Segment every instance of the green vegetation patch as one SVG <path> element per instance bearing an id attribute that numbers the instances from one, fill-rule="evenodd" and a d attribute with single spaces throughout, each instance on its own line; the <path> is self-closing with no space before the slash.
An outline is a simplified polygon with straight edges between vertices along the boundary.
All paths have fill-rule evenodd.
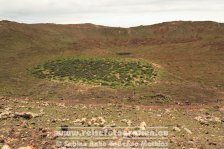
<path id="1" fill-rule="evenodd" d="M 151 81 L 155 74 L 154 70 L 151 64 L 141 61 L 131 60 L 127 60 L 99 58 L 70 58 L 66 59 L 60 59 L 49 61 L 43 64 L 37 66 L 31 69 L 30 70 L 31 74 L 38 78 L 51 80 L 55 80 L 65 82 L 78 82 L 92 84 L 96 85 L 115 86 L 139 86 L 148 85 Z"/>

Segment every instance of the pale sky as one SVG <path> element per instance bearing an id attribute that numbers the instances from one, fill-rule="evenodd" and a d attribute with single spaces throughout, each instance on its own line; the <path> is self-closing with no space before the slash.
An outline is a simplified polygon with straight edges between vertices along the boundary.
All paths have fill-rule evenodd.
<path id="1" fill-rule="evenodd" d="M 8 20 L 26 23 L 50 23 L 67 24 L 90 23 L 101 25 L 113 26 L 128 27 L 142 25 L 147 25 L 169 21 L 176 21 L 180 20 L 187 21 L 207 21 L 207 20 L 219 22 L 224 22 L 224 0 L 0 0 L 0 20 Z"/>

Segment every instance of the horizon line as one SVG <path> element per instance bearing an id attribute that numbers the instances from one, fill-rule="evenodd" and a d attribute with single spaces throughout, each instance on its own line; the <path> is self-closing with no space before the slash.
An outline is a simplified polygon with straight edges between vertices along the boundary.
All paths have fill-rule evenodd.
<path id="1" fill-rule="evenodd" d="M 90 22 L 73 23 L 64 23 L 48 22 L 37 22 L 31 23 L 22 21 L 18 21 L 3 19 L 1 20 L 0 21 L 1 22 L 9 22 L 21 24 L 34 25 L 40 24 L 44 24 L 61 25 L 89 25 L 105 27 L 122 28 L 133 28 L 143 26 L 150 26 L 166 23 L 170 23 L 187 22 L 192 22 L 190 23 L 199 22 L 210 22 L 219 24 L 223 24 L 224 22 L 219 22 L 210 20 L 206 20 L 202 21 L 202 20 L 197 21 L 193 20 L 181 20 L 165 21 L 157 23 L 146 24 L 131 26 L 127 27 L 117 26 L 111 26 L 100 24 L 98 24 Z"/>

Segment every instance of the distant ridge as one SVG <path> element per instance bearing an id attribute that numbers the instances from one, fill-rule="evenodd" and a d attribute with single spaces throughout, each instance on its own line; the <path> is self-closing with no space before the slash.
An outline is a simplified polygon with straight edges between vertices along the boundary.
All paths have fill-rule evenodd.
<path id="1" fill-rule="evenodd" d="M 102 48 L 118 46 L 127 47 L 137 46 L 156 45 L 172 43 L 184 43 L 202 41 L 213 41 L 215 38 L 219 43 L 224 37 L 224 24 L 210 21 L 194 21 L 196 22 L 188 21 L 181 21 L 165 22 L 153 25 L 133 27 L 129 28 L 109 27 L 88 23 L 82 24 L 53 24 L 49 23 L 37 24 L 30 24 L 20 23 L 4 20 L 0 22 L 0 43 L 4 46 L 15 48 L 24 47 L 37 46 L 33 43 L 38 43 L 38 46 L 45 47 L 54 46 L 55 43 L 60 46 L 65 45 L 70 47 L 68 48 L 84 48 L 84 49 L 89 47 L 94 48 Z"/>
<path id="2" fill-rule="evenodd" d="M 82 23 L 74 24 L 68 23 L 68 24 L 52 23 L 22 23 L 14 21 L 6 20 L 1 20 L 0 22 L 3 23 L 12 23 L 25 24 L 30 25 L 41 24 L 62 25 L 76 26 L 77 27 L 84 28 L 99 27 L 103 27 L 120 28 L 127 28 L 125 27 L 114 27 L 102 25 L 99 25 L 91 23 Z M 157 23 L 149 25 L 138 25 L 140 26 L 126 27 L 129 28 L 143 27 L 152 26 L 169 25 L 173 25 L 190 24 L 210 24 L 208 23 L 215 24 L 224 24 L 224 23 L 212 21 L 166 21 L 168 22 Z"/>

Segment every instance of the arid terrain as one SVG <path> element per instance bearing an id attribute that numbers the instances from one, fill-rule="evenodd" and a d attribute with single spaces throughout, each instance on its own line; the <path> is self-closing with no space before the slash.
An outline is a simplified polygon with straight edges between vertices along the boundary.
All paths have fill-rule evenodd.
<path id="1" fill-rule="evenodd" d="M 135 127 L 143 125 L 149 127 L 167 127 L 169 134 L 167 139 L 169 143 L 168 148 L 195 148 L 201 149 L 224 148 L 224 48 L 224 24 L 215 22 L 186 22 L 182 21 L 168 22 L 147 26 L 141 26 L 129 28 L 119 28 L 102 26 L 91 24 L 62 25 L 56 24 L 25 24 L 7 21 L 0 21 L 0 125 L 0 146 L 7 145 L 13 148 L 25 147 L 45 149 L 55 148 L 58 137 L 55 132 L 58 128 L 69 127 L 119 127 Z M 156 75 L 149 84 L 143 86 L 139 85 L 139 80 L 131 83 L 131 76 L 128 84 L 134 84 L 138 82 L 137 86 L 114 86 L 99 84 L 89 84 L 88 80 L 81 83 L 70 81 L 60 81 L 36 77 L 30 74 L 29 70 L 35 67 L 57 59 L 80 58 L 107 58 L 117 60 L 125 60 L 144 61 L 151 64 L 156 71 Z M 119 84 L 123 84 L 120 76 L 115 73 L 116 79 L 120 80 Z M 93 121 L 101 121 L 97 123 L 88 124 Z"/>

